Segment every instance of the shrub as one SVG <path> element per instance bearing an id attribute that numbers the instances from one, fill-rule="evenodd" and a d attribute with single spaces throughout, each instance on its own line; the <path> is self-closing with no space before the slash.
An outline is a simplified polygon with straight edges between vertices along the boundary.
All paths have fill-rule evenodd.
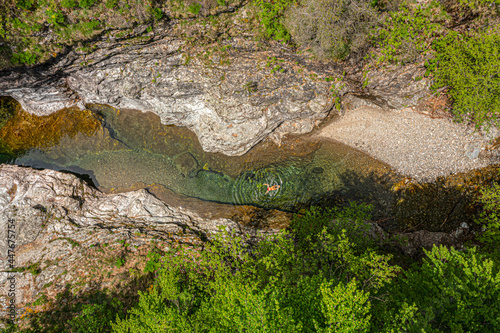
<path id="1" fill-rule="evenodd" d="M 483 233 L 480 237 L 480 240 L 484 242 L 487 246 L 488 250 L 493 251 L 500 259 L 500 250 L 497 245 L 500 244 L 500 184 L 495 183 L 490 187 L 484 188 L 479 191 L 481 195 L 478 201 L 482 206 L 483 210 L 476 222 L 482 225 L 485 229 Z"/>
<path id="2" fill-rule="evenodd" d="M 480 34 L 468 36 L 453 32 L 435 41 L 433 45 L 435 52 L 435 59 L 426 65 L 434 75 L 434 88 L 449 86 L 449 95 L 453 98 L 453 112 L 459 121 L 467 120 L 474 122 L 477 129 L 484 125 L 488 128 L 491 125 L 500 125 L 500 77 L 498 69 L 500 65 L 500 29 L 492 29 Z"/>
<path id="3" fill-rule="evenodd" d="M 109 302 L 105 300 L 103 303 L 85 304 L 82 307 L 80 314 L 71 319 L 69 322 L 73 332 L 86 333 L 109 332 L 110 324 L 120 313 L 119 309 L 123 307 L 123 305 L 118 299 L 113 299 Z"/>
<path id="4" fill-rule="evenodd" d="M 106 0 L 105 5 L 106 8 L 111 9 L 115 8 L 117 6 L 118 0 Z"/>
<path id="5" fill-rule="evenodd" d="M 79 6 L 82 8 L 89 8 L 97 1 L 95 0 L 79 0 Z"/>
<path id="6" fill-rule="evenodd" d="M 47 20 L 48 22 L 57 26 L 58 25 L 60 25 L 64 23 L 64 17 L 61 11 L 57 10 L 49 9 L 48 8 L 46 12 Z"/>
<path id="7" fill-rule="evenodd" d="M 322 328 L 315 325 L 318 333 L 349 332 L 367 332 L 370 327 L 370 317 L 369 313 L 370 307 L 370 303 L 368 300 L 369 293 L 364 292 L 356 286 L 356 281 L 354 280 L 345 285 L 341 283 L 332 288 L 330 283 L 323 283 L 320 288 L 322 299 L 322 312 L 326 319 L 327 328 Z"/>
<path id="8" fill-rule="evenodd" d="M 127 319 L 117 321 L 113 326 L 115 332 L 175 331 L 252 332 L 317 332 L 351 331 L 366 332 L 370 326 L 370 296 L 384 297 L 378 291 L 395 276 L 400 267 L 388 265 L 391 257 L 378 254 L 358 242 L 362 235 L 351 242 L 343 225 L 338 225 L 330 232 L 324 227 L 306 247 L 300 246 L 287 232 L 260 238 L 255 246 L 246 245 L 241 238 L 226 232 L 215 235 L 202 251 L 194 251 L 186 246 L 171 250 L 160 260 L 160 253 L 155 251 L 148 254 L 148 271 L 157 269 L 158 278 L 146 293 L 140 293 L 139 304 L 129 312 Z M 364 210 L 354 206 L 336 212 L 337 217 L 355 217 L 344 221 L 347 229 L 356 231 L 356 217 L 366 216 Z"/>
<path id="9" fill-rule="evenodd" d="M 94 30 L 98 29 L 100 25 L 99 21 L 91 21 L 89 22 L 81 22 L 77 24 L 77 30 L 85 37 L 91 37 L 94 31 Z"/>
<path id="10" fill-rule="evenodd" d="M 258 15 L 261 23 L 263 27 L 263 33 L 266 38 L 272 38 L 279 41 L 284 41 L 286 42 L 290 40 L 290 35 L 286 28 L 283 24 L 283 16 L 286 10 L 289 6 L 295 0 L 256 0 L 256 3 L 259 9 Z"/>
<path id="11" fill-rule="evenodd" d="M 21 9 L 29 10 L 32 9 L 35 3 L 35 0 L 16 0 L 16 6 Z"/>
<path id="12" fill-rule="evenodd" d="M 197 3 L 194 3 L 190 5 L 189 4 L 188 11 L 191 13 L 195 15 L 198 15 L 201 9 L 201 5 Z"/>
<path id="13" fill-rule="evenodd" d="M 163 18 L 163 14 L 164 15 L 161 9 L 159 8 L 153 8 L 151 11 L 154 19 L 157 21 Z"/>
<path id="14" fill-rule="evenodd" d="M 121 268 L 125 263 L 125 259 L 123 258 L 117 258 L 114 263 L 114 264 L 117 268 Z"/>
<path id="15" fill-rule="evenodd" d="M 413 311 L 412 326 L 419 329 L 413 331 L 468 332 L 498 332 L 500 328 L 500 274 L 498 266 L 495 267 L 492 261 L 470 249 L 463 251 L 458 251 L 453 248 L 449 249 L 443 246 L 435 247 L 430 251 L 426 252 L 426 256 L 421 267 L 415 268 L 406 273 L 404 278 L 397 285 L 397 291 L 391 291 L 398 304 L 413 304 L 419 311 Z"/>
<path id="16" fill-rule="evenodd" d="M 442 22 L 449 17 L 438 2 L 434 1 L 428 5 L 411 8 L 403 5 L 399 10 L 389 13 L 378 29 L 371 32 L 371 40 L 379 46 L 380 54 L 376 56 L 378 65 L 383 62 L 402 63 L 407 63 L 416 60 L 419 55 L 431 49 L 431 44 L 432 38 L 439 35 L 444 29 Z"/>
<path id="17" fill-rule="evenodd" d="M 351 239 L 357 239 L 357 243 L 368 241 L 364 235 L 369 227 L 366 221 L 371 218 L 370 213 L 372 209 L 371 205 L 357 204 L 352 201 L 348 207 L 340 208 L 328 208 L 322 209 L 318 207 L 313 207 L 306 211 L 303 215 L 295 217 L 290 224 L 290 229 L 292 234 L 296 239 L 299 245 L 309 246 L 310 242 L 314 242 L 316 238 L 322 231 L 325 227 L 331 234 L 339 235 L 344 228 Z"/>
<path id="18" fill-rule="evenodd" d="M 36 53 L 33 53 L 29 51 L 24 51 L 26 52 L 14 53 L 11 59 L 11 62 L 16 65 L 19 64 L 23 64 L 30 65 L 35 64 L 39 57 Z"/>
<path id="19" fill-rule="evenodd" d="M 312 48 L 316 55 L 322 58 L 332 58 L 338 60 L 346 58 L 352 52 L 361 52 L 367 45 L 368 33 L 377 21 L 377 16 L 376 11 L 370 6 L 371 0 L 306 0 L 299 6 L 290 6 L 285 16 L 284 25 L 297 43 Z"/>
<path id="20" fill-rule="evenodd" d="M 77 4 L 75 0 L 62 0 L 61 2 L 61 6 L 64 8 L 72 8 L 76 7 Z"/>

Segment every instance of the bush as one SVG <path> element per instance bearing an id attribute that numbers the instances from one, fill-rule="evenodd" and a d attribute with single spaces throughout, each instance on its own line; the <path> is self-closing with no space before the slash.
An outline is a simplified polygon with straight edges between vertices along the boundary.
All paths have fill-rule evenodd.
<path id="1" fill-rule="evenodd" d="M 453 32 L 435 41 L 433 45 L 435 50 L 435 59 L 426 65 L 434 75 L 434 88 L 449 86 L 449 94 L 453 100 L 453 112 L 459 121 L 467 120 L 475 123 L 476 130 L 483 126 L 500 125 L 500 77 L 498 69 L 500 65 L 500 29 L 491 29 L 480 34 L 467 36 Z"/>
<path id="2" fill-rule="evenodd" d="M 11 62 L 16 65 L 19 64 L 33 65 L 37 61 L 39 57 L 35 52 L 25 51 L 26 52 L 14 53 L 11 59 Z"/>
<path id="3" fill-rule="evenodd" d="M 256 3 L 259 8 L 258 16 L 263 27 L 263 33 L 266 38 L 272 38 L 276 40 L 286 42 L 290 40 L 290 35 L 287 29 L 283 24 L 283 16 L 286 10 L 289 6 L 295 0 L 256 0 Z"/>
<path id="4" fill-rule="evenodd" d="M 284 25 L 292 36 L 294 41 L 304 46 L 311 47 L 317 56 L 324 58 L 332 58 L 336 60 L 340 60 L 345 58 L 352 52 L 362 52 L 367 45 L 368 33 L 377 21 L 377 13 L 371 6 L 371 0 L 306 0 L 299 6 L 290 6 L 285 16 Z"/>
<path id="5" fill-rule="evenodd" d="M 480 240 L 484 242 L 487 247 L 490 251 L 494 252 L 496 256 L 500 258 L 500 250 L 498 246 L 500 243 L 500 184 L 495 183 L 490 187 L 481 189 L 480 192 L 481 195 L 478 201 L 482 206 L 483 210 L 476 222 L 480 224 L 485 228 L 483 233 L 480 237 Z"/>
<path id="6" fill-rule="evenodd" d="M 16 6 L 21 9 L 28 10 L 32 9 L 35 3 L 35 0 L 16 0 Z"/>
<path id="7" fill-rule="evenodd" d="M 83 304 L 79 315 L 72 318 L 69 322 L 73 332 L 84 333 L 91 333 L 108 332 L 112 321 L 116 319 L 117 315 L 119 316 L 120 310 L 124 305 L 117 299 L 113 299 L 109 302 L 105 301 L 103 303 Z"/>
<path id="8" fill-rule="evenodd" d="M 98 29 L 100 25 L 99 21 L 91 21 L 89 22 L 81 22 L 76 25 L 76 29 L 85 37 L 91 37 L 94 31 L 94 30 Z"/>
<path id="9" fill-rule="evenodd" d="M 476 19 L 476 22 L 487 23 L 487 21 L 495 16 L 498 16 L 500 12 L 500 0 L 443 0 L 442 2 L 445 6 L 448 11 L 456 14 L 458 19 L 458 20 L 473 16 L 479 17 L 479 20 Z M 486 19 L 486 22 L 483 20 Z"/>
<path id="10" fill-rule="evenodd" d="M 198 15 L 201 9 L 201 5 L 197 3 L 194 3 L 190 5 L 189 4 L 188 11 L 191 13 L 195 15 Z"/>
<path id="11" fill-rule="evenodd" d="M 115 8 L 118 2 L 118 0 L 106 0 L 105 5 L 106 8 L 111 9 Z"/>
<path id="12" fill-rule="evenodd" d="M 49 9 L 47 9 L 46 14 L 48 23 L 50 23 L 56 25 L 60 25 L 64 23 L 64 17 L 61 11 L 57 10 Z"/>
<path id="13" fill-rule="evenodd" d="M 329 231 L 324 227 L 307 247 L 298 246 L 292 236 L 286 232 L 262 238 L 255 246 L 250 247 L 240 238 L 225 232 L 217 235 L 198 252 L 182 247 L 168 252 L 159 265 L 159 253 L 153 252 L 149 254 L 148 270 L 158 268 L 158 278 L 146 293 L 140 293 L 139 304 L 129 312 L 126 319 L 117 321 L 113 326 L 114 332 L 176 331 L 187 332 L 197 331 L 228 332 L 322 332 L 348 331 L 365 332 L 370 328 L 370 296 L 386 297 L 379 294 L 379 290 L 393 278 L 400 268 L 388 264 L 390 256 L 381 255 L 349 238 L 345 229 Z M 355 219 L 345 226 L 354 231 Z M 353 216 L 352 209 L 344 215 Z M 343 214 L 340 209 L 336 215 Z"/>
<path id="14" fill-rule="evenodd" d="M 79 0 L 79 6 L 82 8 L 89 8 L 97 1 L 95 0 Z"/>
<path id="15" fill-rule="evenodd" d="M 318 207 L 313 207 L 306 211 L 303 215 L 295 217 L 290 223 L 290 231 L 297 241 L 299 245 L 305 246 L 309 246 L 311 242 L 315 242 L 317 236 L 326 228 L 330 234 L 340 235 L 343 229 L 346 230 L 348 237 L 352 239 L 357 239 L 357 244 L 364 243 L 369 240 L 364 236 L 369 228 L 367 222 L 371 217 L 370 213 L 372 209 L 371 205 L 361 204 L 357 204 L 352 201 L 348 207 L 340 208 L 327 208 L 323 209 Z M 369 245 L 373 245 L 372 241 Z"/>
<path id="16" fill-rule="evenodd" d="M 154 19 L 157 21 L 163 18 L 163 14 L 164 15 L 161 9 L 159 8 L 153 8 L 151 11 Z"/>
<path id="17" fill-rule="evenodd" d="M 77 4 L 75 0 L 62 0 L 61 2 L 61 6 L 64 8 L 72 8 L 76 7 Z"/>
<path id="18" fill-rule="evenodd" d="M 473 249 L 458 251 L 453 248 L 449 249 L 443 246 L 435 247 L 430 251 L 426 252 L 427 257 L 423 262 L 422 266 L 411 270 L 405 274 L 405 278 L 396 285 L 396 290 L 391 291 L 398 304 L 415 304 L 412 318 L 407 324 L 412 324 L 414 331 L 451 332 L 500 332 L 500 274 L 498 266 L 495 267 L 492 261 L 479 254 Z"/>
<path id="19" fill-rule="evenodd" d="M 443 32 L 444 28 L 442 22 L 449 17 L 438 2 L 434 1 L 425 7 L 419 6 L 415 8 L 410 8 L 406 6 L 402 6 L 399 10 L 389 13 L 378 29 L 371 32 L 371 40 L 379 46 L 380 54 L 376 56 L 378 65 L 383 62 L 402 63 L 406 63 L 411 62 L 417 59 L 419 55 L 431 49 L 431 44 L 432 38 Z"/>

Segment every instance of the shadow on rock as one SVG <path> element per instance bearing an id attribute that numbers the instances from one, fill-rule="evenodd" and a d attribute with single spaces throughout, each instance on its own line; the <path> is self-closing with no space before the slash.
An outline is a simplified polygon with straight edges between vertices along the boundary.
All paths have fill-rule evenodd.
<path id="1" fill-rule="evenodd" d="M 31 328 L 28 330 L 21 330 L 21 332 L 45 332 L 49 333 L 72 332 L 107 332 L 111 331 L 111 322 L 115 322 L 117 316 L 124 318 L 128 310 L 136 304 L 139 298 L 138 291 L 145 291 L 152 283 L 154 279 L 154 274 L 151 273 L 135 278 L 125 285 L 119 286 L 115 291 L 111 291 L 103 287 L 101 283 L 93 281 L 89 291 L 76 295 L 71 292 L 71 285 L 67 284 L 63 291 L 57 294 L 56 298 L 46 303 L 47 310 L 41 312 L 25 311 L 25 316 Z M 43 299 L 43 296 L 38 300 Z"/>

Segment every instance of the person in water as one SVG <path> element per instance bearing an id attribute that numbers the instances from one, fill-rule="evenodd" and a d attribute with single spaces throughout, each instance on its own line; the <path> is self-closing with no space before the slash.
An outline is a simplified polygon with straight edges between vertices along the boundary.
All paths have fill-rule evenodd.
<path id="1" fill-rule="evenodd" d="M 280 185 L 274 185 L 270 186 L 269 184 L 262 184 L 268 187 L 267 188 L 265 195 L 269 193 L 270 191 L 274 191 L 279 189 L 280 187 Z"/>

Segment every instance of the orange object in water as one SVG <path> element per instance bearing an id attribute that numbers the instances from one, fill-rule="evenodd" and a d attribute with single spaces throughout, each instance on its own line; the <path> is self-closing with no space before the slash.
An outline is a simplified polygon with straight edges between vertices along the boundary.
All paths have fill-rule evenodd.
<path id="1" fill-rule="evenodd" d="M 270 186 L 269 184 L 262 184 L 267 186 L 267 189 L 265 195 L 269 193 L 271 191 L 278 190 L 280 187 L 280 185 L 274 185 Z"/>

